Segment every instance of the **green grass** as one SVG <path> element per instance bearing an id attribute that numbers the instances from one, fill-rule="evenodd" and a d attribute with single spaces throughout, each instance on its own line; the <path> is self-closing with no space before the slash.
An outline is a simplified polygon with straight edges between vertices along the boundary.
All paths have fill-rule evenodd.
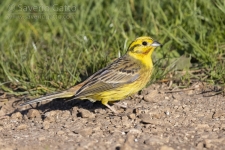
<path id="1" fill-rule="evenodd" d="M 150 36 L 164 44 L 163 48 L 156 50 L 153 57 L 156 64 L 155 73 L 153 80 L 154 82 L 160 79 L 166 78 L 166 72 L 178 70 L 204 70 L 204 75 L 188 74 L 178 78 L 189 83 L 192 78 L 196 78 L 200 81 L 206 81 L 215 85 L 225 85 L 225 4 L 223 0 L 208 1 L 206 0 L 179 0 L 166 0 L 154 1 L 144 0 L 139 2 L 132 0 L 129 1 L 111 0 L 112 1 L 72 0 L 65 1 L 61 0 L 32 1 L 24 0 L 16 1 L 12 0 L 0 1 L 0 44 L 1 59 L 0 62 L 0 88 L 8 93 L 19 94 L 40 94 L 68 88 L 83 80 L 99 69 L 107 65 L 111 60 L 124 54 L 129 43 L 137 37 L 145 35 Z M 181 64 L 184 63 L 178 67 L 176 64 Z M 168 68 L 168 62 L 171 64 Z"/>

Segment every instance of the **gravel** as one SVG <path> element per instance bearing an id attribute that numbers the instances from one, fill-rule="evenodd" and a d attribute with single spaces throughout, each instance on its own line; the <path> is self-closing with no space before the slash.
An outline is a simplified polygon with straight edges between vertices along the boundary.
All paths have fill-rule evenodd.
<path id="1" fill-rule="evenodd" d="M 199 88 L 187 90 L 182 90 L 174 92 L 168 92 L 167 85 L 159 85 L 155 84 L 143 90 L 139 95 L 137 94 L 120 102 L 126 104 L 127 108 L 114 107 L 120 112 L 118 115 L 113 114 L 109 109 L 105 107 L 99 102 L 95 103 L 90 107 L 90 101 L 72 101 L 68 102 L 60 100 L 44 103 L 37 107 L 25 106 L 22 110 L 19 105 L 15 107 L 12 103 L 18 100 L 14 97 L 8 98 L 8 102 L 0 103 L 1 112 L 0 121 L 0 149 L 21 149 L 25 150 L 32 149 L 36 150 L 43 149 L 72 149 L 81 150 L 92 149 L 103 150 L 107 149 L 118 150 L 143 149 L 143 150 L 154 149 L 162 150 L 189 149 L 193 150 L 202 149 L 224 149 L 225 137 L 225 99 L 222 95 L 208 96 L 204 96 Z"/>

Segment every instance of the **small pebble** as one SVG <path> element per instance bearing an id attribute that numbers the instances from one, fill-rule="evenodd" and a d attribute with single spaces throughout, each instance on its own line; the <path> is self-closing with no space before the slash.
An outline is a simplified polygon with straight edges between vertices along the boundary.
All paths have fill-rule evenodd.
<path id="1" fill-rule="evenodd" d="M 85 109 L 81 109 L 80 111 L 79 109 L 79 112 L 82 118 L 95 118 L 95 114 L 91 113 L 90 111 Z"/>
<path id="2" fill-rule="evenodd" d="M 18 125 L 16 129 L 19 130 L 23 130 L 27 129 L 27 125 L 25 124 L 20 124 L 19 127 Z"/>
<path id="3" fill-rule="evenodd" d="M 161 147 L 160 150 L 175 150 L 173 148 L 165 145 Z"/>
<path id="4" fill-rule="evenodd" d="M 39 137 L 38 140 L 40 141 L 44 141 L 46 138 L 42 136 L 43 137 Z"/>
<path id="5" fill-rule="evenodd" d="M 151 102 L 156 103 L 158 101 L 158 97 L 157 94 L 158 96 L 158 91 L 156 90 L 153 90 L 149 91 L 150 92 L 146 95 L 144 95 L 144 100 L 147 102 Z"/>
<path id="6" fill-rule="evenodd" d="M 120 149 L 123 150 L 132 150 L 133 148 L 133 144 L 134 146 L 135 139 L 134 135 L 130 134 L 128 134 L 126 139 L 124 143 L 121 147 Z"/>
<path id="7" fill-rule="evenodd" d="M 34 118 L 38 118 L 41 117 L 40 112 L 38 110 L 34 109 L 30 109 L 27 114 L 27 117 L 30 119 Z"/>
<path id="8" fill-rule="evenodd" d="M 145 143 L 143 144 L 150 145 L 162 144 L 162 140 L 158 139 L 160 138 L 153 137 L 151 137 L 147 139 L 143 142 Z"/>
<path id="9" fill-rule="evenodd" d="M 127 116 L 131 119 L 135 119 L 136 117 L 134 113 L 132 113 Z"/>
<path id="10" fill-rule="evenodd" d="M 43 127 L 41 127 L 45 130 L 49 129 L 50 125 L 50 122 L 46 121 L 43 122 Z"/>
<path id="11" fill-rule="evenodd" d="M 219 111 L 221 110 L 217 111 L 213 114 L 212 118 L 216 119 L 214 118 L 220 118 L 221 116 L 225 116 L 225 112 L 223 111 Z"/>
<path id="12" fill-rule="evenodd" d="M 79 129 L 74 131 L 74 133 L 79 134 L 85 137 L 91 135 L 93 130 L 94 129 L 90 128 L 85 127 L 84 129 Z"/>
<path id="13" fill-rule="evenodd" d="M 66 119 L 70 117 L 71 115 L 70 111 L 66 110 L 64 112 L 63 110 L 61 117 L 64 119 Z"/>
<path id="14" fill-rule="evenodd" d="M 56 132 L 57 135 L 61 135 L 65 133 L 65 132 L 61 130 Z"/>
<path id="15" fill-rule="evenodd" d="M 17 113 L 13 113 L 11 116 L 11 119 L 17 119 L 21 120 L 23 116 L 22 115 L 20 112 L 15 112 Z"/>
<path id="16" fill-rule="evenodd" d="M 160 124 L 160 120 L 158 119 L 151 119 L 151 116 L 148 114 L 141 114 L 140 116 L 141 122 L 148 124 L 157 124 L 155 125 Z"/>

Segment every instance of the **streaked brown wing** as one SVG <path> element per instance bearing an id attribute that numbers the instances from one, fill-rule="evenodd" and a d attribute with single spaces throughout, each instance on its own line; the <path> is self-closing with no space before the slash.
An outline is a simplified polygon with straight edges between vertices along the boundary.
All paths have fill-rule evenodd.
<path id="1" fill-rule="evenodd" d="M 134 61 L 131 61 L 131 57 L 127 55 L 125 55 L 114 62 L 108 66 L 100 70 L 87 79 L 87 83 L 82 86 L 77 92 L 75 96 L 76 97 L 80 97 L 88 95 L 90 95 L 101 92 L 117 88 L 125 84 L 131 83 L 135 81 L 139 78 L 139 73 L 138 73 L 141 67 Z"/>

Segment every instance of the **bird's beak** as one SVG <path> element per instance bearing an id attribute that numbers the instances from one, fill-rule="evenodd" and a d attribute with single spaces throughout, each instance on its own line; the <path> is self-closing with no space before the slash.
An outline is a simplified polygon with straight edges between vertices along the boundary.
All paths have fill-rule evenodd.
<path id="1" fill-rule="evenodd" d="M 161 45 L 159 42 L 155 41 L 151 44 L 151 46 L 156 47 L 162 46 Z"/>

